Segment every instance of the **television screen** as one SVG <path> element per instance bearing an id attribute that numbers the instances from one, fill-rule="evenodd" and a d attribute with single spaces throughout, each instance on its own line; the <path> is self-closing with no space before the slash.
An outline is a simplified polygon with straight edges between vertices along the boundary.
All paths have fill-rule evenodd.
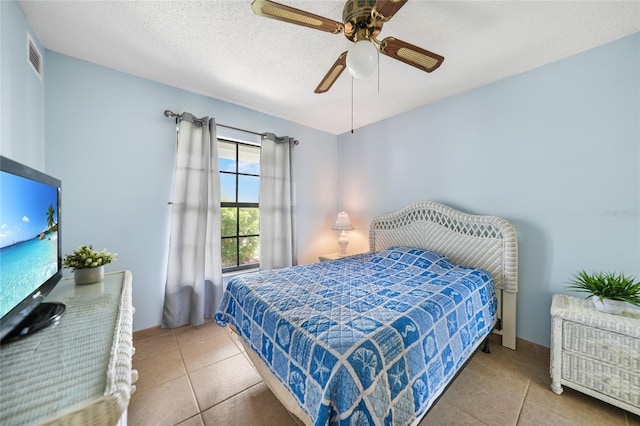
<path id="1" fill-rule="evenodd" d="M 23 335 L 34 326 L 21 324 L 31 312 L 35 310 L 61 277 L 61 248 L 59 235 L 60 227 L 60 181 L 52 177 L 0 156 L 0 317 L 2 338 L 19 324 Z"/>

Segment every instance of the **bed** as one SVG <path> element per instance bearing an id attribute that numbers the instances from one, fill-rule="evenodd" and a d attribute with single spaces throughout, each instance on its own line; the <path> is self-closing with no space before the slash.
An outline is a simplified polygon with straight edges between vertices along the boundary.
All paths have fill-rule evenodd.
<path id="1" fill-rule="evenodd" d="M 417 424 L 492 330 L 502 334 L 502 345 L 515 350 L 515 318 L 517 286 L 517 237 L 513 226 L 503 218 L 467 214 L 436 202 L 418 202 L 394 213 L 378 216 L 371 221 L 369 232 L 370 252 L 333 261 L 241 275 L 229 281 L 215 319 L 219 325 L 231 327 L 245 346 L 246 352 L 269 387 L 286 408 L 303 423 L 311 425 L 340 424 L 385 424 L 404 425 Z"/>

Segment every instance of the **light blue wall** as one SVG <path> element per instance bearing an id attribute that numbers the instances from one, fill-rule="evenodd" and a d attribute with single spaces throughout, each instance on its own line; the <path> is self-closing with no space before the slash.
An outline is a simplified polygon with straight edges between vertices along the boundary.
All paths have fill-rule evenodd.
<path id="1" fill-rule="evenodd" d="M 21 8 L 13 1 L 0 1 L 0 154 L 4 156 L 43 171 L 45 164 L 45 111 L 44 106 L 45 92 L 44 83 L 36 75 L 27 62 L 27 32 L 31 35 L 42 56 L 44 51 L 36 35 L 31 29 Z"/>
<path id="2" fill-rule="evenodd" d="M 398 209 L 409 203 L 421 200 L 437 200 L 472 213 L 503 216 L 514 224 L 519 234 L 519 291 L 517 336 L 549 346 L 551 294 L 565 291 L 566 283 L 578 269 L 622 271 L 640 277 L 640 35 L 637 34 L 563 60 L 371 125 L 339 136 L 339 158 L 340 206 L 349 211 L 357 229 L 363 230 L 372 216 Z M 353 231 L 351 239 L 354 248 L 367 249 L 365 232 Z"/>
<path id="3" fill-rule="evenodd" d="M 330 222 L 337 212 L 337 164 L 337 137 L 234 105 L 174 88 L 52 52 L 47 51 L 46 97 L 47 169 L 63 181 L 63 247 L 66 252 L 82 244 L 93 244 L 96 249 L 106 248 L 119 254 L 117 262 L 109 266 L 109 270 L 131 269 L 134 279 L 133 301 L 136 309 L 133 327 L 137 330 L 159 325 L 161 317 L 168 247 L 171 188 L 176 144 L 175 121 L 163 117 L 164 108 L 177 112 L 189 111 L 198 116 L 212 115 L 219 123 L 260 132 L 269 131 L 277 134 L 294 136 L 302 142 L 295 149 L 298 185 L 298 230 L 299 258 L 301 263 L 316 262 L 318 255 L 332 250 L 336 240 L 331 238 Z"/>

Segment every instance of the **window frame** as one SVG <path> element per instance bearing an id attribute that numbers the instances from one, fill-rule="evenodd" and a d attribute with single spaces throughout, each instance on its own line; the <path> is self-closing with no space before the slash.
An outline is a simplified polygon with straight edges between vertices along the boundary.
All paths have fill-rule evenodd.
<path id="1" fill-rule="evenodd" d="M 229 143 L 235 145 L 235 172 L 218 170 L 220 175 L 225 174 L 235 176 L 235 202 L 221 201 L 221 208 L 234 208 L 236 212 L 236 224 L 235 235 L 231 236 L 227 236 L 221 235 L 221 245 L 224 240 L 236 240 L 236 266 L 222 267 L 222 272 L 227 273 L 253 269 L 260 268 L 260 262 L 244 265 L 240 265 L 240 238 L 256 237 L 260 238 L 259 230 L 257 234 L 240 234 L 240 209 L 245 208 L 257 208 L 259 212 L 259 202 L 238 202 L 239 188 L 239 176 L 257 177 L 260 178 L 260 174 L 243 173 L 239 172 L 239 156 L 240 146 L 247 146 L 253 148 L 257 148 L 259 152 L 262 145 L 223 137 L 218 137 L 216 143 L 221 142 Z"/>

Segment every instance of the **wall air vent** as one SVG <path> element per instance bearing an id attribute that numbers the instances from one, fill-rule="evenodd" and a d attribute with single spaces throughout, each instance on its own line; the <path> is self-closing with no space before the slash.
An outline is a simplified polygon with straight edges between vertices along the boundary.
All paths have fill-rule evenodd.
<path id="1" fill-rule="evenodd" d="M 31 37 L 29 33 L 27 33 L 27 59 L 29 64 L 41 81 L 42 79 L 42 56 L 35 43 Z"/>

